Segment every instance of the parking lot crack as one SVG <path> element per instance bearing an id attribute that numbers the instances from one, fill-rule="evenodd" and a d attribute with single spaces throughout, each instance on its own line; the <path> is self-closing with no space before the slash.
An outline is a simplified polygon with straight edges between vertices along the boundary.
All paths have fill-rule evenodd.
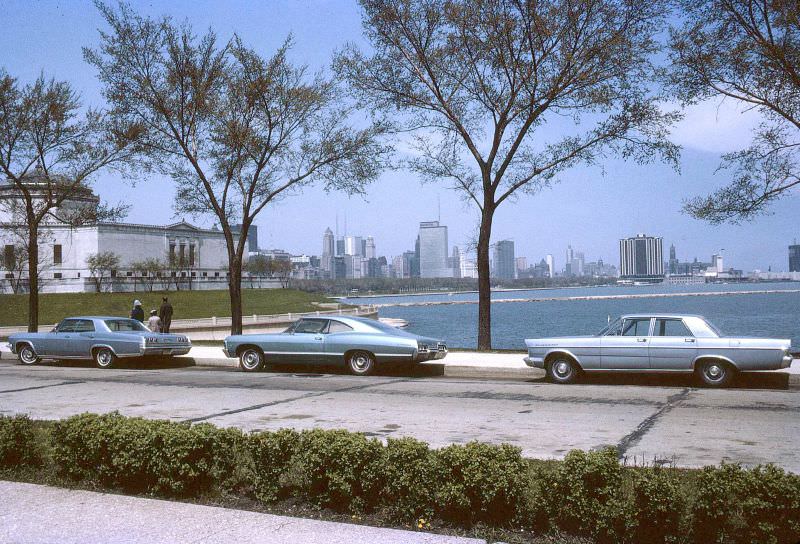
<path id="1" fill-rule="evenodd" d="M 618 458 L 621 459 L 626 455 L 627 451 L 638 443 L 644 435 L 648 433 L 660 418 L 665 414 L 672 410 L 675 406 L 688 398 L 692 391 L 692 388 L 684 388 L 681 392 L 668 397 L 666 403 L 655 412 L 642 421 L 633 431 L 622 438 L 616 446 L 618 453 Z"/>
<path id="2" fill-rule="evenodd" d="M 365 389 L 382 385 L 404 382 L 408 381 L 407 377 L 399 379 L 363 384 L 349 387 L 312 392 L 294 397 L 259 404 L 226 411 L 213 414 L 184 420 L 184 422 L 192 423 L 204 421 L 215 418 L 259 409 L 306 399 L 336 393 L 342 393 Z"/>
<path id="3" fill-rule="evenodd" d="M 86 382 L 83 381 L 63 381 L 63 382 L 52 384 L 36 386 L 14 389 L 4 390 L 0 390 L 0 394 L 7 393 L 11 393 L 28 391 L 68 385 L 81 384 Z"/>

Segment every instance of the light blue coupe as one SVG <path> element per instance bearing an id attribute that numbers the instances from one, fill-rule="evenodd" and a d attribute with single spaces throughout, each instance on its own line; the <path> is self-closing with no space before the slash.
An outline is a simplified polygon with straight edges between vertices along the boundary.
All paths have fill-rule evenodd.
<path id="1" fill-rule="evenodd" d="M 298 320 L 283 332 L 274 334 L 250 334 L 229 336 L 224 341 L 224 351 L 227 357 L 238 357 L 240 366 L 245 371 L 251 372 L 261 369 L 265 363 L 295 363 L 346 364 L 353 375 L 368 375 L 374 371 L 376 364 L 395 362 L 420 362 L 444 358 L 447 354 L 446 344 L 440 340 L 418 336 L 372 319 L 344 316 L 305 318 Z"/>
<path id="2" fill-rule="evenodd" d="M 153 355 L 168 356 L 188 354 L 192 344 L 186 336 L 152 332 L 137 320 L 125 318 L 111 317 L 83 316 L 67 318 L 61 321 L 52 331 L 43 333 L 17 333 L 9 336 L 8 345 L 11 351 L 17 355 L 20 362 L 26 365 L 36 364 L 42 359 L 92 359 L 99 368 L 112 368 L 118 358 L 127 358 Z"/>

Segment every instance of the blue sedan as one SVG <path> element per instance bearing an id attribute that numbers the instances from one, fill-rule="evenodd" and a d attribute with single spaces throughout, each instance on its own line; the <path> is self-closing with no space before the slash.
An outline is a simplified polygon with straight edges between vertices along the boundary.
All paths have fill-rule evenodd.
<path id="1" fill-rule="evenodd" d="M 43 333 L 17 333 L 9 336 L 8 345 L 12 353 L 17 354 L 19 361 L 25 365 L 33 365 L 44 359 L 92 359 L 98 368 L 111 368 L 119 358 L 129 358 L 153 355 L 170 356 L 187 354 L 191 348 L 191 343 L 186 336 L 171 334 L 154 333 L 137 320 L 125 318 L 85 316 L 65 318 L 52 331 Z"/>
<path id="2" fill-rule="evenodd" d="M 257 371 L 266 364 L 274 362 L 279 363 L 345 364 L 353 375 L 370 375 L 378 364 L 397 362 L 414 363 L 442 359 L 447 355 L 447 347 L 443 341 L 411 334 L 375 320 L 349 316 L 326 317 L 302 318 L 281 333 L 269 334 L 247 334 L 230 336 L 225 339 L 223 349 L 227 357 L 238 357 L 242 370 L 249 372 Z"/>

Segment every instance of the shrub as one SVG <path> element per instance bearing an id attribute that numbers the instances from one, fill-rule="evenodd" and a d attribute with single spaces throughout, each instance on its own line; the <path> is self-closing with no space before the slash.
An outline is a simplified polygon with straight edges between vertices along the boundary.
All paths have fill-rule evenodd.
<path id="1" fill-rule="evenodd" d="M 682 533 L 680 525 L 685 511 L 685 498 L 677 477 L 674 471 L 659 468 L 637 470 L 633 476 L 633 486 L 631 502 L 632 510 L 629 517 L 632 525 L 630 529 L 632 542 L 662 543 L 677 542 L 679 537 Z"/>
<path id="2" fill-rule="evenodd" d="M 746 542 L 773 543 L 796 542 L 800 539 L 800 477 L 786 473 L 775 466 L 757 467 L 749 471 L 737 465 L 723 465 L 719 467 L 707 467 L 702 470 L 697 482 L 698 492 L 694 504 L 693 535 L 696 542 Z"/>
<path id="3" fill-rule="evenodd" d="M 303 488 L 309 499 L 319 506 L 331 508 L 338 511 L 352 511 L 356 512 L 372 508 L 378 503 L 384 482 L 382 466 L 383 456 L 383 446 L 378 440 L 366 438 L 363 434 L 350 432 L 343 430 L 322 430 L 316 429 L 302 432 L 299 459 L 299 468 L 304 477 Z"/>
<path id="4" fill-rule="evenodd" d="M 299 449 L 300 433 L 291 429 L 282 429 L 275 432 L 263 432 L 251 434 L 247 441 L 247 447 L 253 462 L 254 480 L 253 484 L 256 498 L 264 502 L 273 502 L 280 498 L 283 485 L 282 478 L 287 472 L 293 458 Z"/>
<path id="5" fill-rule="evenodd" d="M 800 542 L 800 476 L 788 473 L 773 465 L 754 467 L 748 474 L 747 487 L 741 508 L 745 530 L 743 534 L 745 542 L 761 542 L 766 544 L 795 542 Z"/>
<path id="6" fill-rule="evenodd" d="M 140 418 L 126 418 L 115 413 L 101 416 L 84 414 L 57 423 L 54 428 L 54 458 L 61 473 L 76 479 L 87 479 L 105 486 L 118 487 L 129 492 L 146 492 L 169 496 L 190 496 L 206 492 L 225 481 L 234 470 L 236 442 L 241 439 L 241 432 L 219 429 L 209 424 L 192 425 L 158 420 L 147 420 Z"/>
<path id="7" fill-rule="evenodd" d="M 438 514 L 446 520 L 470 525 L 478 521 L 496 524 L 508 523 L 515 515 L 517 506 L 523 501 L 526 485 L 526 462 L 521 458 L 521 449 L 505 444 L 499 446 L 476 442 L 471 442 L 465 445 L 453 445 L 436 451 L 436 470 L 435 479 L 437 486 L 435 497 Z"/>
<path id="8" fill-rule="evenodd" d="M 37 465 L 41 460 L 41 456 L 35 436 L 34 423 L 25 414 L 12 417 L 0 416 L 0 467 L 11 467 L 23 465 Z"/>
<path id="9" fill-rule="evenodd" d="M 393 439 L 389 438 L 384 453 L 385 485 L 383 489 L 383 502 L 386 506 L 389 514 L 395 521 L 408 522 L 421 518 L 430 518 L 433 513 L 433 496 L 436 485 L 435 456 L 426 443 L 411 438 Z"/>
<path id="10" fill-rule="evenodd" d="M 556 470 L 542 475 L 542 493 L 551 523 L 568 533 L 591 536 L 602 541 L 608 540 L 617 541 L 624 535 L 625 529 L 624 503 L 622 489 L 622 478 L 623 470 L 618 461 L 616 449 L 606 448 L 599 451 L 586 452 L 579 450 L 570 451 Z"/>

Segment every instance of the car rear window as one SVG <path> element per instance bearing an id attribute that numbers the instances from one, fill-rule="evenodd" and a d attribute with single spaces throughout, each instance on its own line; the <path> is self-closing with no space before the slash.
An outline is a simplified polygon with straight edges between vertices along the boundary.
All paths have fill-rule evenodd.
<path id="1" fill-rule="evenodd" d="M 141 323 L 136 320 L 128 319 L 115 319 L 111 320 L 105 320 L 104 322 L 109 329 L 113 332 L 147 332 L 148 330 Z"/>

